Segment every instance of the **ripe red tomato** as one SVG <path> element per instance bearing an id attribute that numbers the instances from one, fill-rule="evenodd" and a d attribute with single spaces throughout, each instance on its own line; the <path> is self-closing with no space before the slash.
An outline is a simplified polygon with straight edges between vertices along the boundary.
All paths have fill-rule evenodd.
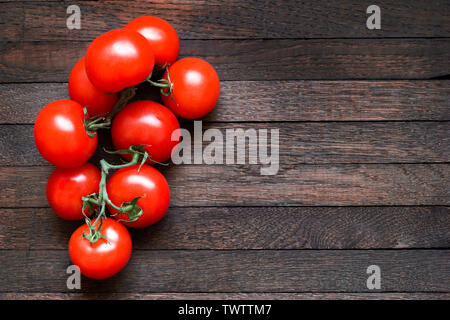
<path id="1" fill-rule="evenodd" d="M 117 150 L 127 149 L 132 145 L 149 145 L 145 149 L 149 154 L 151 159 L 158 162 L 162 162 L 167 160 L 171 157 L 172 151 L 177 145 L 180 139 L 179 124 L 177 119 L 173 113 L 167 108 L 153 101 L 138 101 L 129 104 L 116 115 L 113 121 L 111 131 L 114 145 Z M 126 154 L 124 158 L 131 161 L 131 156 Z M 174 142 L 171 138 L 174 132 Z"/>
<path id="2" fill-rule="evenodd" d="M 201 59 L 195 58 L 184 58 L 177 61 L 167 69 L 163 77 L 164 79 L 168 79 L 168 73 L 173 86 L 172 97 L 161 94 L 164 105 L 170 108 L 177 116 L 188 119 L 194 119 L 203 117 L 213 109 L 218 100 L 220 92 L 220 82 L 217 74 L 213 67 L 207 62 Z M 163 92 L 169 92 L 165 88 Z"/>
<path id="3" fill-rule="evenodd" d="M 118 92 L 128 87 L 134 86 L 144 81 L 152 71 L 154 67 L 154 55 L 150 44 L 143 36 L 134 30 L 126 29 L 115 29 L 99 36 L 89 45 L 86 54 L 86 71 L 89 78 L 93 85 L 107 93 Z"/>
<path id="4" fill-rule="evenodd" d="M 77 102 L 70 100 L 59 100 L 49 104 L 41 110 L 36 119 L 34 130 L 35 143 L 42 156 L 48 161 L 58 167 L 69 168 L 77 167 L 88 161 L 96 150 L 98 140 L 97 135 L 90 138 L 85 129 L 84 122 L 84 114 L 83 107 Z"/>
<path id="5" fill-rule="evenodd" d="M 72 263 L 76 265 L 80 268 L 81 273 L 87 277 L 95 279 L 103 279 L 111 277 L 120 271 L 127 263 L 131 255 L 132 247 L 132 241 L 129 232 L 122 224 L 111 218 L 105 218 L 101 228 L 101 233 L 107 237 L 108 241 L 102 238 L 92 244 L 82 236 L 84 231 L 87 235 L 89 231 L 85 224 L 78 228 L 72 235 L 69 241 L 69 253 Z"/>
<path id="6" fill-rule="evenodd" d="M 173 63 L 178 57 L 180 49 L 180 42 L 176 31 L 168 22 L 160 18 L 153 16 L 142 16 L 131 21 L 125 28 L 135 30 L 141 34 L 150 42 L 155 55 L 155 63 L 160 66 Z"/>
<path id="7" fill-rule="evenodd" d="M 159 171 L 152 167 L 144 164 L 138 172 L 139 165 L 122 168 L 117 171 L 111 176 L 107 182 L 107 192 L 110 200 L 117 206 L 119 206 L 126 202 L 128 202 L 137 197 L 142 197 L 137 201 L 137 205 L 143 210 L 143 214 L 136 221 L 128 223 L 124 221 L 124 224 L 131 227 L 140 228 L 146 227 L 159 221 L 165 214 L 169 206 L 170 200 L 170 192 L 169 187 L 165 178 Z M 115 216 L 116 219 L 129 220 L 128 215 L 126 213 Z M 108 207 L 112 215 L 118 211 L 108 205 Z"/>
<path id="8" fill-rule="evenodd" d="M 72 100 L 76 101 L 86 108 L 90 116 L 105 115 L 105 116 L 112 110 L 118 99 L 117 94 L 106 94 L 92 84 L 86 74 L 85 59 L 83 56 L 75 65 L 70 73 L 68 85 L 69 95 Z"/>
<path id="9" fill-rule="evenodd" d="M 46 193 L 49 204 L 55 213 L 63 219 L 72 220 L 76 220 L 84 218 L 82 210 L 83 205 L 81 197 L 86 196 L 99 191 L 99 185 L 101 177 L 100 170 L 90 163 L 86 163 L 81 166 L 74 168 L 56 168 L 50 176 L 47 183 Z M 87 207 L 84 212 L 88 217 L 91 213 Z"/>

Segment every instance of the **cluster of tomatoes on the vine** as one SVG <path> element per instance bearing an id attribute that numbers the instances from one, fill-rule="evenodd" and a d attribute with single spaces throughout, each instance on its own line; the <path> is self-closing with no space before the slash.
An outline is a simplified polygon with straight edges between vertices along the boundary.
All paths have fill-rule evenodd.
<path id="1" fill-rule="evenodd" d="M 72 235 L 69 242 L 69 254 L 73 263 L 79 266 L 82 274 L 91 278 L 103 279 L 116 274 L 128 263 L 132 249 L 131 237 L 125 226 L 139 228 L 154 224 L 164 216 L 169 206 L 170 193 L 166 178 L 150 164 L 168 161 L 180 139 L 180 127 L 176 116 L 188 119 L 201 118 L 213 109 L 219 97 L 220 83 L 214 68 L 206 61 L 196 58 L 184 58 L 176 61 L 179 54 L 180 44 L 177 33 L 167 21 L 153 16 L 143 16 L 134 20 L 123 28 L 110 31 L 101 35 L 90 44 L 84 57 L 77 62 L 70 73 L 68 89 L 71 100 L 59 100 L 49 104 L 41 110 L 36 120 L 34 133 L 36 146 L 43 157 L 57 167 L 49 178 L 47 185 L 47 198 L 52 209 L 62 218 L 71 220 L 84 219 L 86 223 L 77 229 Z M 98 141 L 96 130 L 110 127 L 115 150 L 110 152 L 123 156 L 124 164 L 110 164 L 104 159 L 100 161 L 100 169 L 87 162 L 96 150 Z M 136 93 L 136 85 L 146 82 L 159 88 L 164 105 L 151 101 L 128 102 Z M 117 170 L 108 178 L 109 170 Z M 111 217 L 106 216 L 107 209 Z"/>

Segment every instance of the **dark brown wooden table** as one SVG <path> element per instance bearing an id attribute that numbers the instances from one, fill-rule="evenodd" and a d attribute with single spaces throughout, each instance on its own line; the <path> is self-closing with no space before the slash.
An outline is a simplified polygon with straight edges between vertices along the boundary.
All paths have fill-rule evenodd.
<path id="1" fill-rule="evenodd" d="M 446 0 L 422 1 L 324 1 L 189 0 L 185 1 L 78 1 L 82 17 L 80 30 L 69 30 L 66 25 L 68 1 L 0 1 L 0 298 L 150 298 L 265 298 L 288 299 L 342 298 L 359 299 L 387 298 L 450 299 L 450 212 L 449 208 L 450 148 L 450 2 Z M 221 97 L 216 109 L 203 121 L 204 128 L 280 128 L 280 170 L 276 176 L 260 176 L 259 165 L 173 165 L 161 169 L 168 179 L 172 193 L 171 207 L 163 221 L 145 230 L 131 230 L 135 249 L 129 264 L 120 274 L 104 282 L 82 278 L 82 290 L 68 290 L 66 269 L 70 262 L 66 246 L 70 235 L 81 222 L 67 222 L 56 217 L 49 207 L 45 195 L 46 181 L 53 167 L 43 160 L 34 146 L 33 123 L 39 110 L 53 100 L 67 98 L 67 79 L 72 66 L 83 55 L 90 41 L 103 32 L 123 25 L 139 15 L 156 15 L 171 21 L 181 37 L 181 56 L 203 57 L 215 66 L 222 81 Z M 368 30 L 366 9 L 371 3 L 381 7 L 381 30 Z M 381 289 L 368 290 L 366 269 L 372 264 L 381 268 Z M 139 88 L 139 99 L 158 97 L 155 91 L 145 86 Z M 107 131 L 100 136 L 103 145 L 112 146 Z M 91 161 L 96 164 L 105 154 L 100 150 Z M 182 122 L 183 127 L 192 127 L 191 122 Z"/>

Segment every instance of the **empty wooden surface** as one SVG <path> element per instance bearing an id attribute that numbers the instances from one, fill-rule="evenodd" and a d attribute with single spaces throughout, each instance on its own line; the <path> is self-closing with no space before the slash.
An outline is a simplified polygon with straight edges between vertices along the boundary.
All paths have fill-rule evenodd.
<path id="1" fill-rule="evenodd" d="M 448 1 L 378 1 L 382 14 L 382 30 L 368 30 L 365 25 L 368 1 L 285 1 L 281 4 L 275 1 L 78 1 L 82 15 L 82 30 L 69 30 L 66 26 L 66 1 L 0 1 L 0 299 L 7 299 L 424 299 L 449 299 L 450 247 L 450 134 L 450 22 Z M 280 141 L 279 170 L 275 176 L 261 176 L 261 165 L 215 164 L 157 166 L 166 177 L 171 188 L 171 207 L 163 221 L 145 230 L 131 230 L 135 249 L 128 267 L 116 276 L 101 283 L 83 278 L 81 291 L 69 291 L 66 286 L 66 269 L 70 262 L 66 247 L 70 235 L 81 222 L 62 221 L 49 208 L 45 194 L 46 181 L 53 169 L 37 152 L 33 139 L 33 122 L 40 108 L 55 100 L 68 98 L 66 81 L 72 66 L 83 56 L 90 41 L 105 31 L 123 26 L 134 17 L 149 13 L 165 18 L 173 24 L 181 37 L 181 56 L 197 56 L 208 60 L 217 70 L 221 80 L 221 97 L 215 110 L 203 120 L 203 129 L 279 129 Z M 379 265 L 382 273 L 382 289 L 370 291 L 366 285 L 368 265 Z M 159 100 L 157 91 L 144 85 L 139 87 L 137 99 Z M 95 164 L 104 157 L 118 162 L 99 148 L 91 161 Z M 107 130 L 99 134 L 103 146 L 113 148 Z M 193 130 L 192 121 L 181 121 L 182 127 Z"/>
<path id="2" fill-rule="evenodd" d="M 367 275 L 366 270 L 369 265 L 375 264 L 384 270 L 383 279 L 385 290 L 391 292 L 406 292 L 425 291 L 444 292 L 449 288 L 450 251 L 432 250 L 298 250 L 219 250 L 136 250 L 128 264 L 120 274 L 113 278 L 102 280 L 102 286 L 95 280 L 84 280 L 81 291 L 112 292 L 205 292 L 332 292 L 371 292 L 366 286 Z M 67 275 L 65 271 L 70 262 L 66 250 L 35 250 L 31 251 L 15 250 L 2 251 L 0 258 L 3 274 L 16 274 L 14 283 L 7 277 L 1 277 L 0 287 L 19 292 L 39 292 L 44 288 L 50 292 L 68 292 L 66 285 Z M 197 278 L 201 274 L 201 281 Z"/>

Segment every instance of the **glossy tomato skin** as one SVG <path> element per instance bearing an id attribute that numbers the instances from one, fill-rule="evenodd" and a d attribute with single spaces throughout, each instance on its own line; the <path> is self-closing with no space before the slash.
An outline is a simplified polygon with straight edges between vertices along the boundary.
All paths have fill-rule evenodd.
<path id="1" fill-rule="evenodd" d="M 118 273 L 128 262 L 131 255 L 132 247 L 132 241 L 129 232 L 122 224 L 111 218 L 105 218 L 102 225 L 101 233 L 107 237 L 109 242 L 102 238 L 92 244 L 83 237 L 83 232 L 88 233 L 88 229 L 85 224 L 78 228 L 72 235 L 69 241 L 69 253 L 72 263 L 80 268 L 82 274 L 89 278 L 98 279 L 103 279 L 108 278 Z"/>
<path id="2" fill-rule="evenodd" d="M 107 116 L 117 102 L 118 98 L 117 94 L 106 94 L 92 84 L 87 76 L 85 64 L 85 58 L 83 57 L 74 66 L 70 74 L 68 84 L 69 95 L 72 100 L 76 101 L 86 108 L 90 116 L 102 115 Z"/>
<path id="3" fill-rule="evenodd" d="M 180 128 L 178 120 L 175 116 L 169 109 L 162 105 L 152 101 L 137 101 L 129 104 L 116 115 L 113 121 L 111 131 L 114 145 L 117 150 L 127 149 L 132 145 L 149 145 L 145 149 L 148 153 L 151 159 L 157 162 L 162 162 L 168 160 L 171 156 L 173 150 L 177 145 L 180 139 Z M 124 159 L 131 160 L 130 155 L 125 154 Z M 153 162 L 147 161 L 151 164 Z"/>
<path id="4" fill-rule="evenodd" d="M 81 198 L 82 197 L 98 192 L 101 175 L 100 170 L 90 163 L 86 163 L 81 166 L 74 168 L 56 168 L 50 176 L 47 183 L 46 193 L 49 204 L 55 213 L 63 219 L 72 220 L 77 220 L 85 218 L 82 211 L 83 204 Z M 87 207 L 84 212 L 87 216 L 91 215 Z"/>
<path id="5" fill-rule="evenodd" d="M 125 28 L 135 30 L 144 36 L 151 44 L 155 57 L 155 63 L 161 67 L 175 62 L 179 54 L 180 48 L 180 42 L 176 31 L 166 20 L 153 16 L 143 16 L 135 19 L 125 26 Z"/>
<path id="6" fill-rule="evenodd" d="M 138 206 L 143 210 L 143 214 L 136 221 L 128 223 L 122 222 L 127 226 L 137 228 L 141 228 L 146 227 L 155 223 L 162 219 L 168 209 L 170 201 L 170 192 L 169 187 L 165 178 L 159 171 L 152 167 L 144 164 L 138 172 L 139 165 L 124 168 L 120 169 L 113 174 L 107 182 L 107 190 L 110 200 L 117 206 L 130 201 L 134 198 L 139 196 L 143 197 L 137 201 Z M 121 214 L 114 217 L 117 219 L 128 220 L 128 214 Z M 118 211 L 111 207 L 107 207 L 113 215 Z"/>
<path id="7" fill-rule="evenodd" d="M 89 137 L 84 126 L 84 114 L 83 107 L 77 102 L 70 100 L 59 100 L 49 104 L 41 110 L 36 119 L 34 129 L 34 133 L 35 143 L 39 151 L 44 158 L 55 166 L 66 168 L 72 168 L 80 166 L 89 160 L 95 151 L 97 146 L 98 140 L 97 135 Z"/>
<path id="8" fill-rule="evenodd" d="M 195 58 L 184 58 L 177 61 L 167 69 L 163 77 L 164 79 L 168 79 L 168 72 L 173 86 L 172 97 L 161 94 L 164 105 L 171 109 L 177 116 L 188 119 L 195 119 L 203 117 L 211 111 L 215 106 L 218 100 L 220 93 L 220 83 L 218 75 L 212 66 L 207 62 L 201 59 Z"/>
<path id="9" fill-rule="evenodd" d="M 118 92 L 125 88 L 137 85 L 146 79 L 152 71 L 154 67 L 154 55 L 150 44 L 143 36 L 134 30 L 126 29 L 115 29 L 99 36 L 89 45 L 86 54 L 86 71 L 89 79 L 94 86 L 107 93 Z"/>

